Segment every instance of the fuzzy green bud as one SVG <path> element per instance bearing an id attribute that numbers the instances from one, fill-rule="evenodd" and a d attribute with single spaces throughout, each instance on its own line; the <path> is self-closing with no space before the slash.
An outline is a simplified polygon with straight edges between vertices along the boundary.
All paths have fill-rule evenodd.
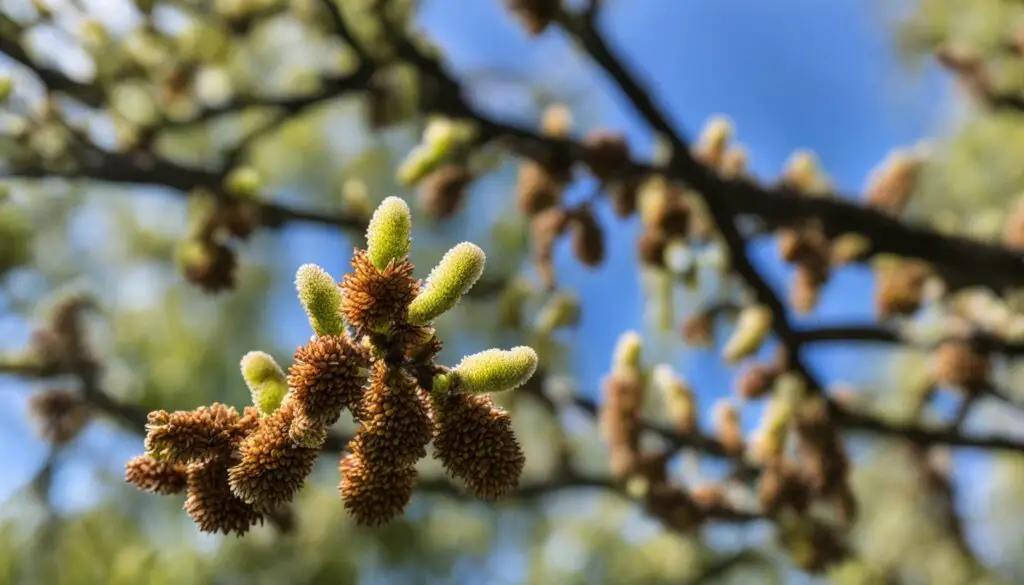
<path id="1" fill-rule="evenodd" d="M 492 349 L 464 357 L 451 373 L 460 390 L 471 393 L 486 393 L 501 392 L 518 388 L 527 382 L 535 372 L 539 361 L 536 352 L 530 347 L 520 346 L 509 350 Z"/>
<path id="2" fill-rule="evenodd" d="M 768 307 L 761 305 L 747 306 L 741 311 L 737 319 L 737 323 L 732 335 L 723 347 L 722 354 L 727 363 L 734 364 L 758 351 L 771 332 L 773 316 Z"/>
<path id="3" fill-rule="evenodd" d="M 451 377 L 447 374 L 438 374 L 433 378 L 432 385 L 432 391 L 436 393 L 442 393 L 448 390 L 451 384 Z"/>
<path id="4" fill-rule="evenodd" d="M 279 407 L 288 391 L 288 387 L 285 373 L 271 355 L 261 351 L 253 351 L 246 354 L 242 359 L 240 364 L 242 375 L 251 392 L 253 404 L 265 415 L 273 413 Z"/>
<path id="5" fill-rule="evenodd" d="M 263 181 L 259 172 L 252 167 L 244 166 L 235 169 L 228 174 L 224 181 L 224 186 L 227 192 L 235 196 L 245 198 L 253 198 L 258 196 L 263 186 Z"/>
<path id="6" fill-rule="evenodd" d="M 367 252 L 371 262 L 378 270 L 383 270 L 393 260 L 397 261 L 405 257 L 409 252 L 411 245 L 411 212 L 405 201 L 398 197 L 390 196 L 383 200 L 374 212 L 367 230 Z"/>
<path id="7" fill-rule="evenodd" d="M 322 268 L 314 264 L 304 264 L 296 272 L 295 283 L 298 297 L 307 314 L 310 325 L 317 335 L 339 335 L 343 333 L 345 324 L 341 312 L 342 297 L 340 289 L 334 279 Z"/>
<path id="8" fill-rule="evenodd" d="M 612 368 L 618 370 L 631 370 L 635 371 L 640 369 L 641 362 L 642 339 L 638 332 L 630 330 L 621 335 L 614 349 Z"/>
<path id="9" fill-rule="evenodd" d="M 581 310 L 579 300 L 574 295 L 566 294 L 556 294 L 544 306 L 537 317 L 536 332 L 543 335 L 547 335 L 562 327 L 572 327 L 579 323 Z"/>
<path id="10" fill-rule="evenodd" d="M 420 325 L 428 323 L 456 305 L 461 298 L 477 281 L 483 273 L 486 257 L 482 249 L 470 242 L 463 242 L 450 249 L 430 274 L 422 290 L 409 305 L 408 318 L 410 323 Z"/>
<path id="11" fill-rule="evenodd" d="M 402 163 L 397 172 L 397 178 L 399 183 L 405 186 L 414 185 L 440 166 L 455 150 L 473 140 L 475 136 L 475 129 L 471 124 L 457 122 L 444 118 L 434 118 L 429 121 L 424 130 L 423 137 L 420 145 L 415 148 Z"/>

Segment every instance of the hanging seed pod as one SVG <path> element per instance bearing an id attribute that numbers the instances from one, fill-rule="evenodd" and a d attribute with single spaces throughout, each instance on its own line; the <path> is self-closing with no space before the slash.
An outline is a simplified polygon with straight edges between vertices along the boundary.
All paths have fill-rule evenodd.
<path id="1" fill-rule="evenodd" d="M 557 15 L 560 4 L 560 0 L 504 0 L 507 8 L 530 36 L 541 35 L 554 20 Z"/>
<path id="2" fill-rule="evenodd" d="M 704 310 L 693 314 L 684 321 L 682 328 L 682 336 L 684 341 L 689 345 L 696 347 L 711 347 L 713 343 L 714 316 L 712 311 Z"/>
<path id="3" fill-rule="evenodd" d="M 546 288 L 553 289 L 555 285 L 555 279 L 553 263 L 554 246 L 556 241 L 567 229 L 569 222 L 569 214 L 563 208 L 550 208 L 532 218 L 531 227 L 534 265 L 540 276 L 542 282 Z"/>
<path id="4" fill-rule="evenodd" d="M 879 266 L 876 272 L 875 297 L 875 306 L 880 318 L 885 319 L 895 316 L 908 316 L 916 312 L 922 305 L 924 298 L 924 291 L 929 272 L 926 266 L 921 262 L 900 260 L 887 265 Z"/>
<path id="5" fill-rule="evenodd" d="M 343 457 L 339 466 L 341 477 L 339 491 L 346 511 L 355 519 L 357 524 L 371 527 L 384 525 L 401 515 L 410 501 L 413 494 L 417 473 L 414 467 L 373 467 L 353 452 Z"/>
<path id="6" fill-rule="evenodd" d="M 419 192 L 419 205 L 428 217 L 438 221 L 450 218 L 460 210 L 466 197 L 467 189 L 473 178 L 464 165 L 448 163 L 429 174 Z"/>
<path id="7" fill-rule="evenodd" d="M 450 475 L 462 479 L 468 488 L 481 499 L 491 501 L 499 499 L 506 493 L 518 486 L 525 463 L 525 456 L 511 426 L 511 419 L 507 412 L 495 406 L 490 396 L 485 394 L 466 394 L 458 392 L 435 392 L 431 397 L 435 417 L 434 436 L 435 457 L 441 461 Z"/>
<path id="8" fill-rule="evenodd" d="M 933 373 L 938 383 L 972 392 L 981 390 L 988 386 L 991 369 L 991 362 L 990 357 L 981 351 L 979 347 L 968 339 L 954 339 L 943 342 L 933 353 Z"/>
<path id="9" fill-rule="evenodd" d="M 426 456 L 426 445 L 430 442 L 432 431 L 430 417 L 427 406 L 418 395 L 416 381 L 399 368 L 394 368 L 382 361 L 376 361 L 373 366 L 371 381 L 359 407 L 359 420 L 363 423 L 350 449 L 371 467 L 401 468 L 415 464 L 418 460 Z"/>
<path id="10" fill-rule="evenodd" d="M 574 212 L 570 219 L 570 229 L 572 233 L 572 246 L 575 257 L 585 266 L 594 267 L 601 265 L 605 257 L 605 244 L 603 231 L 597 221 L 592 211 L 588 206 Z"/>
<path id="11" fill-rule="evenodd" d="M 770 392 L 775 381 L 782 372 L 773 364 L 755 363 L 746 368 L 736 381 L 736 393 L 740 398 L 751 400 L 763 397 Z"/>
<path id="12" fill-rule="evenodd" d="M 234 288 L 236 280 L 236 273 L 238 261 L 234 251 L 226 245 L 212 241 L 200 240 L 190 240 L 179 250 L 178 261 L 185 276 L 188 281 L 198 286 L 207 293 L 214 294 Z"/>
<path id="13" fill-rule="evenodd" d="M 658 231 L 646 230 L 640 234 L 637 243 L 637 249 L 639 258 L 641 263 L 646 266 L 664 269 L 666 267 L 665 258 L 665 252 L 669 243 L 668 239 Z"/>
<path id="14" fill-rule="evenodd" d="M 48 389 L 33 394 L 29 400 L 29 413 L 36 423 L 39 435 L 49 444 L 57 446 L 66 445 L 75 439 L 91 418 L 91 409 L 88 404 L 78 393 L 63 389 Z"/>
<path id="15" fill-rule="evenodd" d="M 544 166 L 535 161 L 524 161 L 518 168 L 516 188 L 516 194 L 519 210 L 528 217 L 532 217 L 548 209 L 556 206 L 560 203 L 562 188 L 550 171 Z"/>
<path id="16" fill-rule="evenodd" d="M 881 165 L 874 170 L 869 178 L 865 198 L 866 204 L 894 216 L 901 214 L 905 208 L 917 185 L 923 164 L 922 158 L 906 151 L 894 151 L 888 155 Z"/>
<path id="17" fill-rule="evenodd" d="M 797 313 L 804 315 L 808 314 L 814 309 L 818 302 L 820 294 L 821 284 L 821 279 L 810 270 L 805 264 L 801 264 L 796 267 L 790 289 L 790 301 Z"/>
<path id="18" fill-rule="evenodd" d="M 186 465 L 167 461 L 157 460 L 147 455 L 139 455 L 128 461 L 125 467 L 125 480 L 140 490 L 159 495 L 171 495 L 183 492 L 187 485 Z"/>
<path id="19" fill-rule="evenodd" d="M 194 463 L 189 465 L 187 475 L 187 494 L 184 506 L 185 510 L 201 531 L 214 534 L 221 532 L 225 534 L 234 533 L 240 536 L 246 534 L 256 523 L 262 523 L 263 517 L 256 508 L 246 503 L 234 495 L 229 486 L 228 479 L 228 468 L 231 464 L 228 458 L 224 457 L 211 460 L 204 463 Z"/>
<path id="20" fill-rule="evenodd" d="M 735 405 L 723 400 L 715 404 L 714 409 L 715 436 L 729 455 L 740 455 L 744 449 L 744 439 L 739 412 Z"/>
<path id="21" fill-rule="evenodd" d="M 233 236 L 245 240 L 251 235 L 260 222 L 260 207 L 255 201 L 243 200 L 237 200 L 221 204 L 218 211 L 217 221 L 222 226 Z"/>
<path id="22" fill-rule="evenodd" d="M 319 453 L 320 445 L 309 447 L 295 444 L 288 436 L 295 414 L 294 403 L 290 402 L 260 421 L 259 427 L 239 444 L 239 462 L 228 470 L 228 481 L 233 494 L 262 512 L 270 511 L 290 502 L 312 471 Z"/>
<path id="23" fill-rule="evenodd" d="M 608 188 L 608 193 L 614 213 L 620 218 L 624 219 L 633 215 L 637 211 L 638 197 L 638 193 L 643 179 L 636 175 L 612 182 Z"/>
<path id="24" fill-rule="evenodd" d="M 603 181 L 609 180 L 617 176 L 630 161 L 630 154 L 628 145 L 623 135 L 600 130 L 594 130 L 583 139 L 584 152 L 584 162 L 594 176 Z"/>
<path id="25" fill-rule="evenodd" d="M 679 189 L 671 188 L 669 192 L 669 198 L 666 204 L 655 217 L 654 225 L 665 237 L 670 239 L 677 236 L 685 236 L 689 234 L 691 225 L 691 210 L 688 202 Z"/>

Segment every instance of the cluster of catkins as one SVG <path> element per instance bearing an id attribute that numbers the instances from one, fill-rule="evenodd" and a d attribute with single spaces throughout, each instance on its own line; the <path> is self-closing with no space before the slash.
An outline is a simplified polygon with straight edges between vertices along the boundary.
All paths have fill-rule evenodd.
<path id="1" fill-rule="evenodd" d="M 848 484 L 849 462 L 836 425 L 830 420 L 824 399 L 804 393 L 798 377 L 789 373 L 785 352 L 781 352 L 773 362 L 750 365 L 738 379 L 737 392 L 744 401 L 769 397 L 760 427 L 748 443 L 742 426 L 739 407 L 729 400 L 719 401 L 714 407 L 713 434 L 720 455 L 748 465 L 760 465 L 756 494 L 762 513 L 780 526 L 780 535 L 791 550 L 801 553 L 795 560 L 808 571 L 817 572 L 845 558 L 847 550 L 842 534 L 856 514 L 856 505 Z M 600 418 L 601 432 L 609 448 L 611 472 L 630 493 L 642 500 L 647 510 L 680 532 L 695 529 L 709 519 L 730 517 L 738 510 L 722 484 L 709 484 L 687 488 L 672 483 L 666 467 L 677 450 L 646 448 L 640 440 L 647 426 L 641 415 L 649 385 L 662 393 L 666 415 L 673 430 L 683 437 L 700 437 L 696 397 L 687 382 L 665 363 L 652 368 L 649 376 L 641 362 L 641 338 L 633 331 L 620 337 L 610 371 L 604 381 Z M 733 359 L 749 356 L 767 324 L 747 322 L 739 338 L 731 340 Z M 841 521 L 839 527 L 810 513 L 814 503 L 829 504 Z"/>
<path id="2" fill-rule="evenodd" d="M 627 332 L 620 339 L 613 356 L 612 367 L 603 384 L 603 399 L 599 416 L 601 432 L 610 451 L 610 464 L 612 475 L 625 486 L 628 492 L 642 500 L 647 511 L 663 520 L 668 526 L 679 531 L 693 530 L 710 518 L 730 516 L 734 510 L 720 485 L 703 485 L 688 489 L 671 482 L 668 471 L 668 463 L 674 455 L 674 449 L 654 450 L 644 449 L 640 442 L 645 427 L 640 415 L 646 397 L 647 375 L 640 362 L 641 340 L 636 332 Z M 683 434 L 696 430 L 696 406 L 693 391 L 666 366 L 660 366 L 654 370 L 654 382 L 665 394 L 668 413 L 675 427 Z"/>
<path id="3" fill-rule="evenodd" d="M 161 494 L 186 492 L 185 509 L 202 531 L 241 534 L 292 499 L 311 472 L 331 427 L 346 409 L 360 425 L 340 463 L 343 506 L 359 524 L 382 525 L 401 514 L 411 498 L 417 473 L 415 467 L 432 441 L 435 454 L 452 477 L 461 479 L 469 490 L 484 500 L 495 500 L 517 486 L 525 460 L 507 412 L 495 406 L 489 394 L 519 387 L 533 375 L 539 358 L 531 348 L 493 349 L 465 357 L 454 369 L 440 366 L 433 360 L 442 347 L 430 324 L 459 301 L 482 274 L 485 254 L 473 244 L 461 243 L 449 251 L 423 284 L 413 278 L 409 258 L 411 218 L 403 200 L 390 196 L 377 209 L 369 225 L 367 249 L 355 251 L 351 271 L 339 284 L 321 268 L 309 264 L 298 269 L 297 291 L 316 335 L 296 352 L 287 374 L 264 352 L 250 352 L 240 365 L 255 404 L 240 411 L 220 403 L 180 412 L 150 412 L 144 453 L 126 465 L 126 480 L 146 491 Z"/>

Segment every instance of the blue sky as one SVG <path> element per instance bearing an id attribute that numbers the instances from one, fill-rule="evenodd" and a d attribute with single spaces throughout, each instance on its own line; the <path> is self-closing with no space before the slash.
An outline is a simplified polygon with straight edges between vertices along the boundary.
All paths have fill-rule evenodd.
<path id="1" fill-rule="evenodd" d="M 739 140 L 750 150 L 753 170 L 763 177 L 774 177 L 791 152 L 799 148 L 813 149 L 842 192 L 857 193 L 870 169 L 893 147 L 908 145 L 939 130 L 950 107 L 946 80 L 933 69 L 911 77 L 895 55 L 891 29 L 874 3 L 851 0 L 773 0 L 610 0 L 602 24 L 612 43 L 658 95 L 676 123 L 692 136 L 708 116 L 724 112 L 735 121 Z M 553 31 L 531 42 L 504 14 L 499 1 L 425 0 L 421 24 L 447 51 L 457 71 L 497 69 L 588 91 L 589 121 L 599 116 L 606 126 L 625 131 L 641 151 L 648 151 L 649 135 L 600 72 L 588 66 L 561 34 Z M 574 337 L 582 342 L 574 363 L 583 388 L 596 388 L 616 339 L 623 330 L 642 326 L 643 303 L 633 257 L 634 223 L 617 221 L 605 213 L 602 218 L 612 238 L 629 243 L 610 249 L 609 262 L 597 271 L 582 270 L 563 249 L 559 255 L 560 272 L 581 294 L 585 317 Z M 0 479 L 0 499 L 30 475 L 43 451 L 20 417 L 21 400 L 0 414 L 0 442 L 20 447 L 0 450 L 0 461 L 7 472 Z M 870 319 L 870 283 L 863 271 L 838 276 L 828 288 L 821 309 L 813 318 Z M 701 392 L 720 396 L 728 387 L 728 373 L 711 353 L 675 352 L 666 357 L 687 373 Z M 335 235 L 313 229 L 293 231 L 284 236 L 287 249 L 302 251 L 289 260 L 296 266 L 308 261 L 341 268 L 330 250 L 344 250 Z M 814 367 L 828 379 L 856 379 L 858 354 L 844 348 L 832 348 L 815 354 Z M 755 246 L 751 249 L 773 284 L 782 285 L 787 277 L 773 259 L 773 247 Z M 282 333 L 298 342 L 306 335 L 304 321 L 295 307 L 282 307 Z M 486 106 L 515 117 L 518 102 L 488 92 Z M 110 435 L 97 430 L 86 437 L 83 449 L 112 448 Z M 25 393 L 9 391 L 14 382 L 0 377 L 0 393 L 6 401 Z M 478 197 L 507 197 L 506 193 L 477 192 Z"/>

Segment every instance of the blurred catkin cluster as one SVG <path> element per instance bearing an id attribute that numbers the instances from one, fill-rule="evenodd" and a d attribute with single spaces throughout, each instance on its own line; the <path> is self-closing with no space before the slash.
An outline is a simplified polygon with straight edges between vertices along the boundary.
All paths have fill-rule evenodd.
<path id="1" fill-rule="evenodd" d="M 241 167 L 228 174 L 225 180 L 225 190 L 231 197 L 214 195 L 206 190 L 198 189 L 190 196 L 190 232 L 178 250 L 177 261 L 186 279 L 208 293 L 216 293 L 231 289 L 235 286 L 238 261 L 236 252 L 231 245 L 231 240 L 246 240 L 260 224 L 259 207 L 254 199 L 258 194 L 261 182 L 258 172 L 250 167 Z"/>
<path id="2" fill-rule="evenodd" d="M 667 363 L 648 368 L 641 359 L 642 339 L 633 331 L 621 336 L 603 386 L 599 425 L 610 452 L 609 466 L 612 474 L 631 495 L 643 501 L 647 511 L 678 531 L 691 531 L 709 520 L 751 512 L 771 519 L 779 525 L 782 543 L 806 571 L 819 572 L 847 558 L 846 531 L 856 517 L 856 505 L 849 484 L 849 462 L 836 425 L 830 418 L 825 400 L 805 391 L 800 378 L 790 372 L 784 351 L 766 363 L 751 363 L 737 379 L 737 396 L 741 401 L 768 400 L 760 423 L 747 440 L 738 403 L 723 399 L 714 404 L 709 435 L 703 435 L 696 395 L 686 380 Z M 669 466 L 681 447 L 701 443 L 737 464 L 742 474 L 756 480 L 754 484 L 726 480 L 690 486 L 679 485 L 673 478 Z M 662 401 L 661 416 L 682 443 L 656 447 L 644 440 L 659 421 L 643 417 L 649 389 L 657 390 Z M 751 329 L 740 333 L 750 340 L 764 333 Z M 756 510 L 747 507 L 750 500 L 758 503 Z"/>
<path id="3" fill-rule="evenodd" d="M 519 387 L 535 373 L 538 357 L 531 348 L 493 349 L 466 357 L 452 369 L 434 362 L 441 346 L 430 323 L 457 303 L 483 273 L 484 251 L 469 242 L 453 246 L 422 284 L 414 278 L 409 258 L 411 221 L 408 207 L 403 200 L 390 196 L 376 209 L 368 228 L 366 249 L 355 250 L 351 271 L 338 284 L 325 270 L 312 264 L 300 267 L 296 279 L 297 292 L 314 334 L 308 343 L 298 348 L 286 373 L 266 352 L 250 352 L 241 361 L 242 375 L 251 392 L 253 405 L 240 410 L 220 403 L 180 412 L 153 411 L 148 418 L 145 452 L 126 464 L 126 480 L 140 489 L 159 494 L 186 493 L 185 509 L 202 531 L 244 534 L 255 524 L 285 508 L 311 472 L 332 426 L 346 410 L 360 424 L 340 462 L 340 493 L 345 508 L 359 524 L 382 525 L 401 515 L 412 495 L 417 474 L 415 466 L 430 444 L 449 474 L 482 499 L 497 499 L 517 486 L 525 460 L 507 412 L 495 406 L 488 394 Z"/>

